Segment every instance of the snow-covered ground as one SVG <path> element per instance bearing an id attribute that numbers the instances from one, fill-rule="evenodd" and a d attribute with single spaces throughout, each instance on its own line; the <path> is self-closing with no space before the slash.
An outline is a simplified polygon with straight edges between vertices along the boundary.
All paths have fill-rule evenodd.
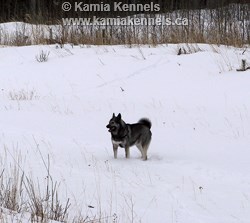
<path id="1" fill-rule="evenodd" d="M 41 46 L 23 47 L 0 47 L 0 124 L 1 128 L 0 141 L 0 161 L 2 169 L 10 170 L 21 156 L 19 167 L 28 175 L 39 181 L 41 187 L 46 185 L 47 170 L 45 166 L 49 154 L 50 164 L 50 173 L 54 180 L 60 182 L 60 196 L 62 201 L 70 198 L 71 205 L 70 210 L 71 215 L 95 216 L 101 214 L 106 216 L 105 220 L 112 222 L 115 214 L 118 222 L 124 223 L 133 222 L 152 223 L 230 223 L 249 222 L 250 214 L 250 72 L 235 72 L 244 57 L 250 62 L 250 51 L 236 48 L 199 45 L 200 50 L 192 54 L 176 56 L 180 45 L 162 45 L 155 48 L 146 46 L 129 48 L 122 46 L 74 46 L 66 45 L 63 49 L 53 46 Z M 106 126 L 113 112 L 122 114 L 122 118 L 128 123 L 136 122 L 142 117 L 148 117 L 152 122 L 152 141 L 148 153 L 149 161 L 141 161 L 138 148 L 131 148 L 131 159 L 125 159 L 123 149 L 118 149 L 118 159 L 114 160 L 110 136 Z M 35 60 L 41 51 L 50 52 L 48 62 L 40 63 Z"/>

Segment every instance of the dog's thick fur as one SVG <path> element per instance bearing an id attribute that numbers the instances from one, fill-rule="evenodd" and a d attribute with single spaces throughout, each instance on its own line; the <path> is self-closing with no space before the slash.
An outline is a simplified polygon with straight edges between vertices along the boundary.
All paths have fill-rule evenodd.
<path id="1" fill-rule="evenodd" d="M 151 126 L 151 121 L 145 118 L 139 120 L 138 123 L 132 124 L 127 124 L 122 120 L 120 112 L 116 117 L 114 113 L 113 114 L 113 115 L 109 122 L 109 123 L 106 127 L 108 128 L 111 133 L 111 138 L 113 146 L 114 156 L 115 160 L 117 157 L 117 151 L 119 146 L 123 148 L 125 148 L 125 154 L 126 158 L 130 158 L 130 149 L 129 151 L 130 146 L 136 145 L 137 147 L 140 151 L 142 155 L 142 160 L 147 160 L 147 152 L 151 139 L 152 134 L 150 130 Z"/>

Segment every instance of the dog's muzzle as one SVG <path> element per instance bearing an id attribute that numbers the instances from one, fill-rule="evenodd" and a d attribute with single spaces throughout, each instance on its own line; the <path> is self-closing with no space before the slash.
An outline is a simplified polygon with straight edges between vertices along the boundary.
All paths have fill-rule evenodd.
<path id="1" fill-rule="evenodd" d="M 109 129 L 108 131 L 111 132 L 116 130 L 116 127 L 114 126 L 110 126 L 109 124 L 105 127 Z"/>

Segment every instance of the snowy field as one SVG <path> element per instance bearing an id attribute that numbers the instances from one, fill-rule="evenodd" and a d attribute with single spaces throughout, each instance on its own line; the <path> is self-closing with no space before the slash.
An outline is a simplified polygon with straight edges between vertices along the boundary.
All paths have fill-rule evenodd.
<path id="1" fill-rule="evenodd" d="M 0 124 L 1 128 L 0 141 L 0 159 L 1 169 L 11 172 L 11 168 L 17 165 L 28 176 L 40 182 L 40 187 L 46 186 L 47 166 L 50 162 L 50 173 L 54 180 L 60 183 L 60 199 L 65 201 L 70 198 L 70 216 L 80 215 L 92 217 L 100 215 L 105 217 L 102 222 L 142 223 L 246 223 L 250 221 L 250 72 L 236 72 L 243 58 L 250 62 L 250 51 L 242 49 L 221 46 L 195 45 L 191 48 L 198 52 L 177 56 L 180 45 L 162 45 L 155 48 L 146 46 L 129 48 L 122 46 L 73 46 L 67 45 L 61 49 L 54 45 L 23 47 L 0 47 Z M 114 160 L 110 135 L 106 128 L 113 112 L 122 114 L 122 118 L 128 123 L 133 123 L 144 117 L 148 117 L 152 122 L 152 140 L 148 153 L 148 161 L 141 161 L 139 152 L 136 147 L 131 147 L 131 158 L 126 160 L 122 147 L 118 151 L 118 159 Z M 38 63 L 35 57 L 42 51 L 50 52 L 48 62 Z M 24 223 L 29 222 L 29 218 L 24 215 Z"/>

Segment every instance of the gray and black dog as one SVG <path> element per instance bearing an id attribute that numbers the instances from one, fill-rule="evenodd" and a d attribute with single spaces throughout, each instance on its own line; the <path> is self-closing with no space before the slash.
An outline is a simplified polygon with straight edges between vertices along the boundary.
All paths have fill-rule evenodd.
<path id="1" fill-rule="evenodd" d="M 145 118 L 139 120 L 138 123 L 132 124 L 127 124 L 122 120 L 120 112 L 116 117 L 114 113 L 113 114 L 113 115 L 109 122 L 109 123 L 106 127 L 108 128 L 111 133 L 111 138 L 113 146 L 114 156 L 115 160 L 117 157 L 117 151 L 119 146 L 123 148 L 125 148 L 125 152 L 126 158 L 130 158 L 130 152 L 129 150 L 130 146 L 136 145 L 137 147 L 140 151 L 142 155 L 142 160 L 147 160 L 147 152 L 151 139 L 152 134 L 150 130 L 151 126 L 151 121 Z"/>

